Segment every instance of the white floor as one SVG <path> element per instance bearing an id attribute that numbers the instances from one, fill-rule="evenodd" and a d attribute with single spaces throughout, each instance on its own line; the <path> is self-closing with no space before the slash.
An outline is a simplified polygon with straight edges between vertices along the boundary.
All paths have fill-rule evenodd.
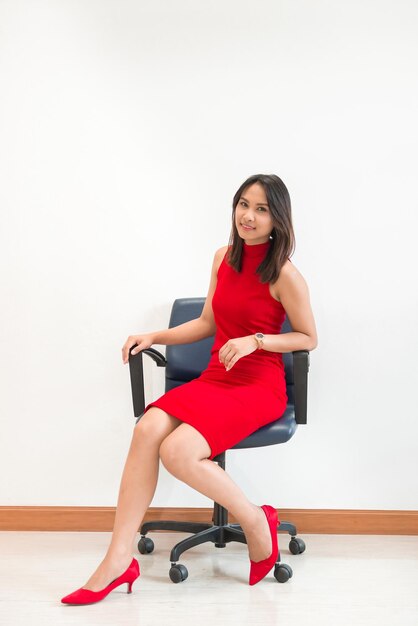
<path id="1" fill-rule="evenodd" d="M 218 549 L 211 544 L 195 547 L 181 556 L 180 561 L 188 568 L 189 576 L 183 583 L 175 584 L 168 577 L 170 547 L 188 535 L 181 533 L 149 533 L 156 547 L 151 555 L 135 554 L 140 564 L 141 575 L 134 585 L 132 594 L 126 594 L 126 584 L 115 590 L 101 602 L 87 606 L 64 606 L 59 599 L 84 584 L 105 553 L 111 533 L 0 532 L 0 624 L 15 626 L 79 625 L 146 626 L 164 625 L 233 626 L 294 626 L 299 625 L 346 626 L 418 626 L 418 537 L 317 535 L 302 535 L 308 546 L 304 554 L 295 556 L 288 552 L 288 537 L 280 533 L 279 540 L 283 562 L 292 566 L 294 576 L 287 583 L 279 584 L 272 574 L 252 588 L 248 584 L 249 564 L 247 548 L 244 544 L 231 543 L 224 549 Z"/>

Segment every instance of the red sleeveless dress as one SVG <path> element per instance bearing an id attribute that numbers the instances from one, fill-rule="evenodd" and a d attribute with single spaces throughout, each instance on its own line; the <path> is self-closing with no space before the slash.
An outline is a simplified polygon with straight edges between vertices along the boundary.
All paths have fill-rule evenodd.
<path id="1" fill-rule="evenodd" d="M 207 441 L 211 449 L 210 459 L 230 448 L 264 425 L 283 416 L 287 403 L 285 376 L 282 354 L 258 349 L 237 361 L 228 372 L 219 360 L 218 351 L 230 339 L 252 335 L 259 331 L 265 334 L 278 334 L 286 315 L 283 305 L 271 296 L 268 283 L 262 284 L 256 270 L 264 258 L 270 245 L 268 241 L 261 244 L 251 245 L 243 244 L 242 272 L 237 272 L 228 264 L 225 256 L 218 270 L 216 291 L 213 296 L 212 307 L 217 329 L 208 366 L 198 378 L 168 391 L 157 400 L 147 405 L 144 413 L 152 406 L 158 407 L 173 416 L 197 429 Z"/>

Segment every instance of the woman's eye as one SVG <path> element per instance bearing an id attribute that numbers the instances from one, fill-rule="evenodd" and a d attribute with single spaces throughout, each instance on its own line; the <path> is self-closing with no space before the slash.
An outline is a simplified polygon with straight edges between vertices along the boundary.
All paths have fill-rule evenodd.
<path id="1" fill-rule="evenodd" d="M 267 208 L 265 207 L 260 206 L 259 208 L 258 206 L 258 210 L 263 211 L 267 211 Z M 245 207 L 247 206 L 246 202 L 244 201 L 240 201 L 240 204 Z"/>

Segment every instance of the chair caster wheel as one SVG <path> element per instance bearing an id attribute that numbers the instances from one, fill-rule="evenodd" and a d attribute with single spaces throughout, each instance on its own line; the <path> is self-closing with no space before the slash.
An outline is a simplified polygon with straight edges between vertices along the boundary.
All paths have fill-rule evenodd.
<path id="1" fill-rule="evenodd" d="M 297 537 L 292 537 L 292 538 L 289 544 L 289 549 L 292 554 L 297 555 L 295 554 L 300 554 L 304 552 L 306 548 L 305 542 L 301 539 Z"/>
<path id="2" fill-rule="evenodd" d="M 290 566 L 286 564 L 279 564 L 275 566 L 274 575 L 277 581 L 281 583 L 285 583 L 286 582 L 293 576 L 293 572 Z"/>
<path id="3" fill-rule="evenodd" d="M 154 548 L 154 542 L 149 538 L 145 537 L 141 537 L 141 538 L 138 543 L 138 551 L 142 554 L 148 554 L 153 552 Z"/>
<path id="4" fill-rule="evenodd" d="M 174 564 L 176 565 L 172 565 L 169 572 L 169 576 L 172 582 L 177 583 L 183 582 L 183 581 L 187 579 L 188 575 L 188 571 L 186 567 L 184 565 L 180 564 Z"/>

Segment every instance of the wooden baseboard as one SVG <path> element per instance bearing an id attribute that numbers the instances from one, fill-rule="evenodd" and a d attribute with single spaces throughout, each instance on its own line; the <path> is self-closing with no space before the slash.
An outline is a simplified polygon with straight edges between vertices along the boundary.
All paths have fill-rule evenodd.
<path id="1" fill-rule="evenodd" d="M 418 535 L 418 511 L 385 510 L 279 509 L 279 520 L 292 522 L 297 528 L 298 533 L 343 534 L 401 535 Z M 0 510 L 0 531 L 89 531 L 93 532 L 112 531 L 115 513 L 115 507 L 100 507 L 2 506 Z M 212 508 L 163 508 L 155 507 L 148 510 L 143 521 L 158 520 L 166 520 L 204 522 L 212 522 Z M 237 523 L 230 514 L 229 523 Z"/>

